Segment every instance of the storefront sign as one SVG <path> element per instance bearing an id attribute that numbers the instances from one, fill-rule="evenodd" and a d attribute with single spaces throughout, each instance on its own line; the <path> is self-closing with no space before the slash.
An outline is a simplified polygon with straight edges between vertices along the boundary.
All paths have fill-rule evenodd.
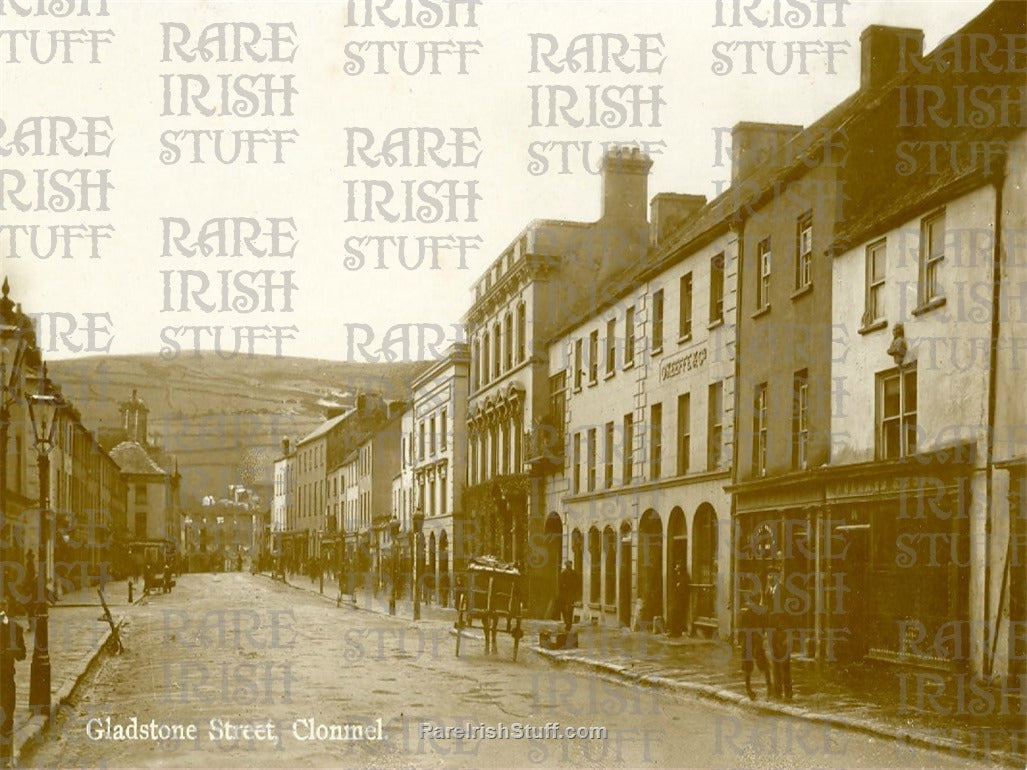
<path id="1" fill-rule="evenodd" d="M 697 369 L 705 363 L 707 356 L 707 350 L 704 348 L 700 348 L 681 357 L 667 362 L 661 368 L 660 380 L 663 381 L 676 376 L 684 372 L 691 371 Z"/>

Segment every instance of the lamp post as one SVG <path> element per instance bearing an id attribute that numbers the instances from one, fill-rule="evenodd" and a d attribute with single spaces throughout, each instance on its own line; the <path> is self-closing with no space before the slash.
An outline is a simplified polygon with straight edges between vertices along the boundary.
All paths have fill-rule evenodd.
<path id="1" fill-rule="evenodd" d="M 49 714 L 51 702 L 51 674 L 48 650 L 48 600 L 46 581 L 49 545 L 49 453 L 53 449 L 56 420 L 61 406 L 60 397 L 46 392 L 48 383 L 44 364 L 39 380 L 39 394 L 25 394 L 34 433 L 34 443 L 37 453 L 39 484 L 40 525 L 39 529 L 37 594 L 34 609 L 35 623 L 33 655 L 31 663 L 29 705 L 34 715 Z"/>
<path id="2" fill-rule="evenodd" d="M 340 541 L 337 564 L 337 579 L 339 591 L 339 598 L 337 602 L 337 606 L 341 606 L 346 587 L 347 569 L 347 545 L 345 525 L 345 513 L 344 510 L 340 524 Z"/>
<path id="3" fill-rule="evenodd" d="M 420 577 L 419 572 L 421 548 L 420 541 L 424 518 L 421 508 L 417 508 L 414 512 L 412 519 L 413 527 L 413 573 L 414 577 L 413 620 L 420 620 Z"/>
<path id="4" fill-rule="evenodd" d="M 389 603 L 389 615 L 396 615 L 396 608 L 399 579 L 399 542 L 400 522 L 396 517 L 390 520 L 391 551 L 392 549 L 392 576 Z"/>

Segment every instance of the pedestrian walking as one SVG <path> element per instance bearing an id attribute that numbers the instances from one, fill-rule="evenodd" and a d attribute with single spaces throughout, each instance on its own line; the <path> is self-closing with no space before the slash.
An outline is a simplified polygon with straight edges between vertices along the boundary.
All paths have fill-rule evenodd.
<path id="1" fill-rule="evenodd" d="M 14 677 L 16 661 L 22 661 L 27 656 L 23 630 L 19 624 L 8 616 L 6 610 L 6 601 L 0 607 L 0 767 L 12 767 L 13 753 L 13 721 L 16 702 L 16 693 Z"/>
<path id="2" fill-rule="evenodd" d="M 742 656 L 742 669 L 745 679 L 746 691 L 751 700 L 755 700 L 756 696 L 751 680 L 754 669 L 758 668 L 765 680 L 767 697 L 772 694 L 771 672 L 765 649 L 765 630 L 763 626 L 763 615 L 753 607 L 751 597 L 747 597 L 743 607 L 739 612 L 738 627 L 738 635 Z"/>
<path id="3" fill-rule="evenodd" d="M 570 631 L 573 624 L 574 610 L 574 605 L 577 599 L 577 592 L 580 582 L 577 574 L 573 567 L 572 563 L 569 559 L 564 565 L 558 576 L 557 607 L 565 625 L 566 631 Z"/>
<path id="4" fill-rule="evenodd" d="M 790 630 L 783 597 L 781 569 L 775 565 L 768 573 L 765 605 L 767 622 L 766 652 L 770 663 L 772 690 L 772 696 L 777 699 L 783 698 L 790 701 L 793 695 L 790 665 Z"/>

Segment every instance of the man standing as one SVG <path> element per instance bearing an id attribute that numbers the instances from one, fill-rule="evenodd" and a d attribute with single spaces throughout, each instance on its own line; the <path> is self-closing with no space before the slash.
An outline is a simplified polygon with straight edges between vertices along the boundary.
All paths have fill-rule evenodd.
<path id="1" fill-rule="evenodd" d="M 756 700 L 756 693 L 752 686 L 752 675 L 755 668 L 765 677 L 767 696 L 771 695 L 773 691 L 771 676 L 765 649 L 762 608 L 755 606 L 751 596 L 745 596 L 738 618 L 738 628 L 737 632 L 742 656 L 742 669 L 745 679 L 746 692 L 751 700 Z"/>
<path id="2" fill-rule="evenodd" d="M 777 566 L 771 568 L 768 574 L 768 583 L 765 598 L 765 606 L 768 622 L 767 654 L 770 664 L 773 697 L 779 699 L 783 696 L 787 700 L 792 700 L 792 685 L 790 667 L 790 635 L 781 582 L 781 569 Z"/>
<path id="3" fill-rule="evenodd" d="M 580 582 L 571 561 L 567 560 L 558 577 L 558 584 L 557 603 L 560 614 L 563 619 L 566 631 L 570 631 L 573 624 L 574 610 L 574 605 L 577 598 L 577 590 Z"/>
<path id="4" fill-rule="evenodd" d="M 0 767 L 11 767 L 13 757 L 13 720 L 16 701 L 16 694 L 14 678 L 15 668 L 15 661 L 25 660 L 26 650 L 23 631 L 20 625 L 8 617 L 5 606 L 0 606 Z"/>
<path id="5" fill-rule="evenodd" d="M 674 566 L 672 578 L 671 615 L 669 622 L 670 637 L 680 637 L 688 625 L 690 580 L 683 561 L 677 561 Z"/>

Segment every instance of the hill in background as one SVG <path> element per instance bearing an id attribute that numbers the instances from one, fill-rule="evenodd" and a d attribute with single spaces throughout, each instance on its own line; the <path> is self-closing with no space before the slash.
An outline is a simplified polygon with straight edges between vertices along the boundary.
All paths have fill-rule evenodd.
<path id="1" fill-rule="evenodd" d="M 281 454 L 282 439 L 299 440 L 325 419 L 328 409 L 349 406 L 357 392 L 379 392 L 389 399 L 409 399 L 409 382 L 429 364 L 424 362 L 382 364 L 333 362 L 314 359 L 253 356 L 226 360 L 210 355 L 165 361 L 156 355 L 93 357 L 48 363 L 51 378 L 81 413 L 84 425 L 102 437 L 121 428 L 119 407 L 136 390 L 149 409 L 149 434 L 151 443 L 176 456 L 182 476 L 182 506 L 193 508 L 204 495 L 225 496 L 228 484 L 239 483 L 270 490 L 274 459 Z"/>

